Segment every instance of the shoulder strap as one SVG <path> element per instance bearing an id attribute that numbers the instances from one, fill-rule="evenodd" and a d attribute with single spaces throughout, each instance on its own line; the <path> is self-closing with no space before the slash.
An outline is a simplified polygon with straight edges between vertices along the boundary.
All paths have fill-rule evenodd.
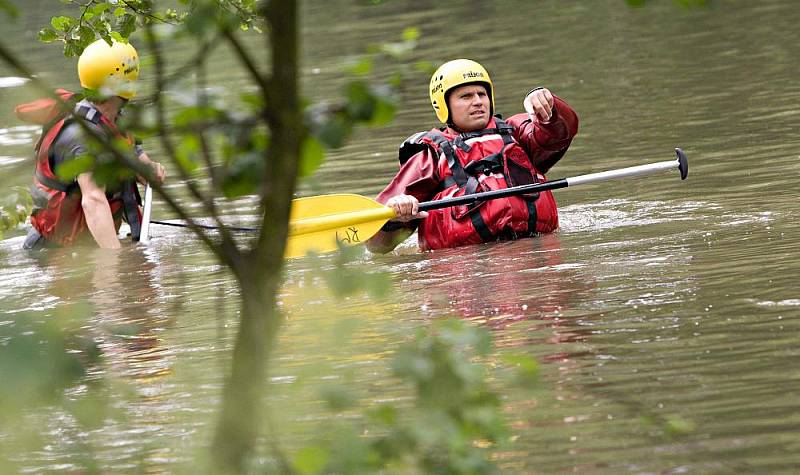
<path id="1" fill-rule="evenodd" d="M 506 146 L 514 142 L 513 133 L 514 127 L 504 121 L 498 116 L 495 120 L 498 132 L 501 136 L 503 140 L 505 146 Z"/>
<path id="2" fill-rule="evenodd" d="M 47 160 L 50 175 L 54 175 L 54 171 L 52 170 L 53 156 L 52 146 L 66 126 L 74 122 L 75 119 L 66 114 L 62 114 L 44 126 L 40 137 L 35 146 L 37 160 Z M 48 188 L 60 191 L 65 193 L 69 193 L 77 189 L 77 182 L 73 180 L 72 182 L 64 182 L 55 177 L 44 173 L 37 167 L 35 174 L 35 179 Z M 99 126 L 101 123 L 101 114 L 94 108 L 84 105 L 80 105 L 74 109 L 75 115 L 86 120 L 95 125 Z M 46 153 L 46 156 L 42 156 L 42 152 Z"/>
<path id="3" fill-rule="evenodd" d="M 43 126 L 41 135 L 34 148 L 38 152 L 46 136 L 58 125 L 58 129 L 52 137 L 52 142 L 54 142 L 60 132 L 66 125 L 75 119 L 66 113 L 60 113 L 45 124 Z M 84 119 L 95 125 L 100 125 L 101 121 L 101 114 L 94 108 L 84 105 L 79 105 L 74 110 L 75 115 Z"/>
<path id="4" fill-rule="evenodd" d="M 399 149 L 398 158 L 402 167 L 409 159 L 427 147 L 426 143 L 420 141 L 428 132 L 420 132 L 412 135 L 403 141 Z"/>
<path id="5" fill-rule="evenodd" d="M 77 187 L 77 182 L 73 181 L 69 183 L 59 180 L 55 177 L 52 168 L 52 146 L 61 132 L 68 123 L 68 119 L 61 118 L 50 127 L 44 130 L 35 147 L 37 162 L 36 170 L 34 176 L 35 180 L 48 188 L 67 193 L 74 191 Z M 47 161 L 45 171 L 41 169 L 40 161 Z"/>
<path id="6" fill-rule="evenodd" d="M 470 178 L 464 169 L 456 154 L 454 147 L 454 143 L 445 137 L 443 133 L 438 131 L 434 132 L 433 131 L 425 135 L 437 145 L 445 156 L 449 167 L 452 173 L 452 178 L 456 184 L 460 187 L 466 186 Z M 453 184 L 446 178 L 444 185 L 445 189 Z"/>
<path id="7" fill-rule="evenodd" d="M 84 104 L 81 104 L 76 107 L 75 112 L 76 115 L 96 125 L 100 125 L 102 115 L 96 108 L 88 106 Z"/>

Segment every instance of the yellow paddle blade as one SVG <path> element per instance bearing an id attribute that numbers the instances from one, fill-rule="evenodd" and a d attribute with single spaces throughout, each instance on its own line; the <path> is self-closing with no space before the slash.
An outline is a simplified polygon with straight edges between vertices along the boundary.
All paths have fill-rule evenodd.
<path id="1" fill-rule="evenodd" d="M 334 251 L 341 245 L 354 245 L 362 243 L 378 232 L 385 222 L 395 216 L 394 210 L 366 197 L 354 194 L 332 194 L 301 198 L 293 200 L 289 226 L 289 236 L 285 254 L 287 258 L 301 257 L 311 252 L 322 253 Z"/>

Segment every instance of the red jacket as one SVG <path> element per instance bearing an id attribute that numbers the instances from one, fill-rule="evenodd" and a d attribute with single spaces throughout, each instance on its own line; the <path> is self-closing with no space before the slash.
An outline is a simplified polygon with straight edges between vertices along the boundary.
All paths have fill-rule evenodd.
<path id="1" fill-rule="evenodd" d="M 401 168 L 390 184 L 378 195 L 377 201 L 385 203 L 393 196 L 400 194 L 414 195 L 421 202 L 477 192 L 499 189 L 535 182 L 546 181 L 544 175 L 565 153 L 578 129 L 578 117 L 566 103 L 555 97 L 554 118 L 547 124 L 531 121 L 526 114 L 514 115 L 505 122 L 492 119 L 484 131 L 461 134 L 451 128 L 435 129 L 425 134 L 415 134 L 401 146 Z M 555 200 L 549 191 L 535 196 L 502 198 L 467 207 L 463 206 L 430 211 L 428 217 L 420 222 L 412 222 L 411 226 L 419 225 L 419 245 L 423 250 L 474 244 L 501 239 L 508 239 L 555 231 L 558 227 L 558 215 Z"/>

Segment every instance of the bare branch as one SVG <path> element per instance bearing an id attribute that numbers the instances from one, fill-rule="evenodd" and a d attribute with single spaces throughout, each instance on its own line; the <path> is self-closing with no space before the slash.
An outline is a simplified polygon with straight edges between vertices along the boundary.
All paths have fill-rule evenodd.
<path id="1" fill-rule="evenodd" d="M 197 200 L 203 204 L 205 211 L 209 213 L 220 229 L 220 234 L 224 242 L 231 243 L 236 247 L 232 235 L 220 218 L 212 197 L 202 194 L 192 179 L 177 160 L 177 151 L 169 133 L 169 128 L 163 103 L 158 95 L 154 103 L 162 145 L 168 155 L 177 166 L 178 171 L 186 187 Z M 146 25 L 146 37 L 154 58 L 156 77 L 156 91 L 161 93 L 164 89 L 164 69 L 163 60 L 158 43 L 154 35 L 151 27 Z M 198 232 L 206 234 L 201 228 L 195 227 Z"/>
<path id="2" fill-rule="evenodd" d="M 268 103 L 269 99 L 268 93 L 270 89 L 267 81 L 264 76 L 259 70 L 254 60 L 241 43 L 234 33 L 229 29 L 227 28 L 222 30 L 221 34 L 229 41 L 240 60 L 250 73 L 251 77 L 256 81 L 261 91 L 265 96 Z"/>

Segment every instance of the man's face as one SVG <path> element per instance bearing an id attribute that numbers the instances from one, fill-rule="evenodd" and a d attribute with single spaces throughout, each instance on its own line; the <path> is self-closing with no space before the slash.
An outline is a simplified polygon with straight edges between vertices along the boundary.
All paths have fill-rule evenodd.
<path id="1" fill-rule="evenodd" d="M 487 125 L 490 119 L 490 98 L 485 87 L 479 84 L 474 84 L 456 87 L 450 93 L 448 99 L 448 103 L 451 121 L 460 132 L 469 132 L 484 129 Z"/>

